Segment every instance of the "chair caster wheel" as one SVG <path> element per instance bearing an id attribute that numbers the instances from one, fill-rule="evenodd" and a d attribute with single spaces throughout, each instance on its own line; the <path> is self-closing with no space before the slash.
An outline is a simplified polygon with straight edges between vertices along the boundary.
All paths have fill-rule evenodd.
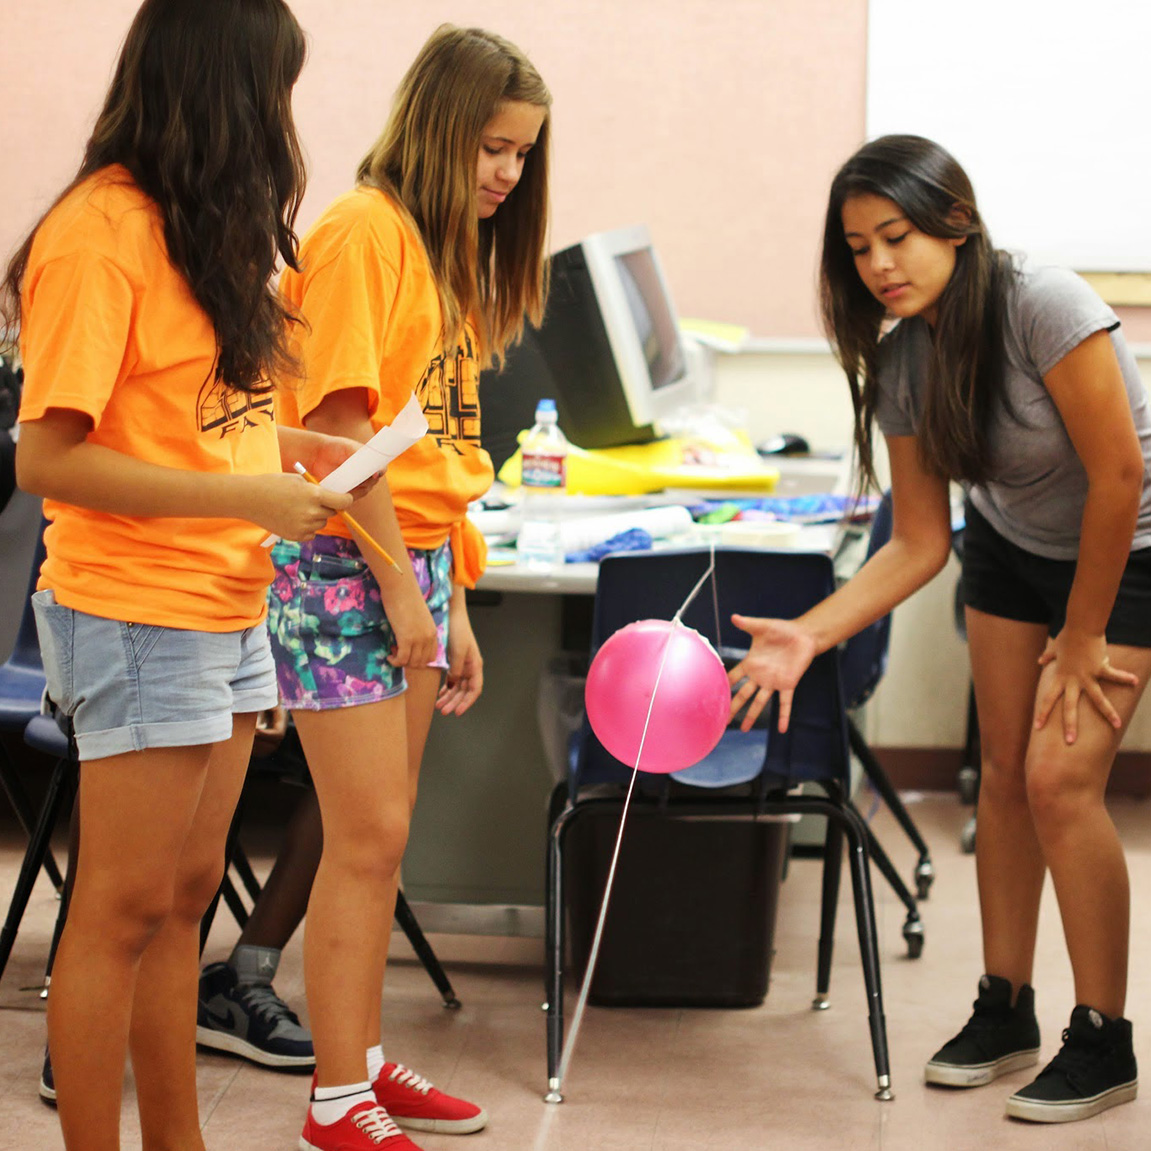
<path id="1" fill-rule="evenodd" d="M 970 805 L 975 803 L 978 795 L 979 777 L 978 769 L 971 767 L 964 767 L 958 772 L 957 785 L 960 799 L 962 803 Z"/>
<path id="2" fill-rule="evenodd" d="M 445 1000 L 443 1005 L 446 1010 L 456 1011 L 462 1009 L 462 1003 L 457 997 L 453 996 L 450 998 Z"/>
<path id="3" fill-rule="evenodd" d="M 927 900 L 935 877 L 934 867 L 929 859 L 923 859 L 916 868 L 915 875 L 916 892 L 917 900 L 921 902 Z"/>
<path id="4" fill-rule="evenodd" d="M 918 917 L 914 918 L 909 917 L 905 922 L 902 933 L 907 945 L 909 958 L 918 959 L 922 954 L 925 938 L 923 923 Z"/>
<path id="5" fill-rule="evenodd" d="M 976 818 L 973 816 L 964 827 L 960 836 L 960 843 L 961 851 L 965 854 L 970 854 L 974 853 L 976 844 Z"/>

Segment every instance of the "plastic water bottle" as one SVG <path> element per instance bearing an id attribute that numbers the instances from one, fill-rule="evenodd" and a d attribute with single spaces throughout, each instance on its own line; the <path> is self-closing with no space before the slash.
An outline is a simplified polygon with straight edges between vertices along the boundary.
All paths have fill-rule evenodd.
<path id="1" fill-rule="evenodd" d="M 521 446 L 522 465 L 523 519 L 517 542 L 520 563 L 538 570 L 547 570 L 565 562 L 559 522 L 561 499 L 566 491 L 566 462 L 569 443 L 559 427 L 555 402 L 551 399 L 540 399 L 535 414 L 535 423 Z"/>

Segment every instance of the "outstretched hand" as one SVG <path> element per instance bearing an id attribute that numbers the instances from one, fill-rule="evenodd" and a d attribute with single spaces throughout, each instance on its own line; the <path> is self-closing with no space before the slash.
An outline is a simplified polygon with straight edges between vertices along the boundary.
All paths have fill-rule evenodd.
<path id="1" fill-rule="evenodd" d="M 736 690 L 732 698 L 731 713 L 732 718 L 746 705 L 747 711 L 740 725 L 741 730 L 748 731 L 770 700 L 772 694 L 777 692 L 779 699 L 778 729 L 784 733 L 788 727 L 795 687 L 817 653 L 815 640 L 801 623 L 791 620 L 768 619 L 732 615 L 733 623 L 752 637 L 751 647 L 747 655 L 729 672 L 729 681 Z"/>
<path id="2" fill-rule="evenodd" d="M 1105 637 L 1089 635 L 1065 628 L 1057 636 L 1048 639 L 1046 647 L 1039 660 L 1042 671 L 1036 698 L 1034 725 L 1036 731 L 1044 726 L 1058 703 L 1062 698 L 1062 719 L 1065 743 L 1073 745 L 1078 735 L 1079 702 L 1085 695 L 1107 722 L 1116 729 L 1121 726 L 1120 716 L 1104 692 L 1101 684 L 1108 683 L 1134 687 L 1138 684 L 1138 676 L 1112 667 L 1109 662 Z"/>

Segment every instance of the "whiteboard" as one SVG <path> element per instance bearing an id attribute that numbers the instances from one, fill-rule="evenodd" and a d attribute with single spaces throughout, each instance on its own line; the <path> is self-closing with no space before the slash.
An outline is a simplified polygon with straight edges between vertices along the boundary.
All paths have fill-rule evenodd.
<path id="1" fill-rule="evenodd" d="M 931 0 L 869 0 L 867 138 L 893 132 L 924 134 L 947 148 L 967 170 L 995 245 L 1025 251 L 1040 261 L 1067 265 L 1082 271 L 1151 272 L 1151 4 L 1146 0 L 965 0 L 960 4 Z"/>

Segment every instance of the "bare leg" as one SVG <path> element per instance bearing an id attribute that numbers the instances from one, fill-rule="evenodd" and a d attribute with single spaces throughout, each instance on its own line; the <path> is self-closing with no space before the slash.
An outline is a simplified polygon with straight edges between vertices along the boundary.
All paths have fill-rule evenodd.
<path id="1" fill-rule="evenodd" d="M 407 796 L 409 819 L 414 810 L 418 789 L 419 774 L 442 675 L 438 669 L 426 668 L 416 670 L 406 669 L 405 674 L 409 685 L 405 697 L 408 745 Z M 383 978 L 390 939 L 390 926 L 381 939 L 382 951 L 377 960 L 382 975 L 376 986 L 376 992 L 369 1016 L 369 1047 L 379 1044 L 382 1012 Z M 394 916 L 395 895 L 400 879 L 398 867 L 392 883 L 390 905 Z"/>
<path id="2" fill-rule="evenodd" d="M 379 995 L 388 934 L 394 912 L 396 877 L 406 843 L 410 816 L 405 704 L 403 696 L 377 703 L 329 711 L 295 711 L 295 722 L 313 777 L 323 821 L 323 852 L 309 902 L 304 944 L 305 976 L 319 1087 L 357 1083 L 366 1079 L 366 1048 L 377 1041 Z"/>
<path id="3" fill-rule="evenodd" d="M 1092 1006 L 1111 1017 L 1122 1016 L 1125 1006 L 1129 936 L 1129 884 L 1123 849 L 1104 802 L 1105 789 L 1117 749 L 1151 671 L 1151 650 L 1111 645 L 1108 652 L 1113 666 L 1138 675 L 1138 688 L 1104 684 L 1104 690 L 1122 719 L 1122 729 L 1116 730 L 1085 700 L 1080 704 L 1078 738 L 1072 746 L 1065 743 L 1058 708 L 1043 729 L 1033 734 L 1027 758 L 1027 787 L 1034 826 L 1054 884 L 1075 980 L 1076 1003 Z"/>
<path id="4" fill-rule="evenodd" d="M 82 832 L 69 915 L 57 956 L 48 1011 L 48 1028 L 60 1119 L 68 1151 L 118 1151 L 122 1085 L 137 976 L 144 950 L 164 925 L 175 900 L 175 860 L 181 856 L 192 828 L 207 775 L 211 747 L 205 746 L 153 749 L 104 758 L 81 765 L 80 800 Z M 194 1103 L 194 1079 L 188 1085 L 170 1084 L 171 1092 L 188 1091 Z M 172 1104 L 183 1115 L 188 1105 L 181 1098 Z M 161 787 L 165 802 L 156 802 Z"/>
<path id="5" fill-rule="evenodd" d="M 1040 671 L 1037 662 L 1046 645 L 1047 627 L 1003 619 L 968 608 L 966 614 L 969 647 L 979 720 L 982 757 L 976 844 L 976 861 L 981 914 L 985 971 L 1011 981 L 1014 991 L 1031 982 L 1040 899 L 1046 866 L 1032 824 L 1027 795 L 1024 765 L 1032 729 L 1034 703 Z"/>
<path id="6" fill-rule="evenodd" d="M 143 953 L 137 978 L 130 1037 L 144 1148 L 198 1151 L 202 1148 L 195 1085 L 195 1043 L 200 921 L 222 878 L 226 838 L 250 759 L 255 713 L 234 716 L 232 739 L 213 746 L 206 778 L 190 833 L 179 859 L 172 911 Z"/>
<path id="7" fill-rule="evenodd" d="M 287 829 L 284 840 L 273 866 L 238 940 L 238 944 L 283 949 L 304 917 L 323 848 L 323 833 L 320 810 L 315 790 L 308 788 L 300 798 Z"/>

